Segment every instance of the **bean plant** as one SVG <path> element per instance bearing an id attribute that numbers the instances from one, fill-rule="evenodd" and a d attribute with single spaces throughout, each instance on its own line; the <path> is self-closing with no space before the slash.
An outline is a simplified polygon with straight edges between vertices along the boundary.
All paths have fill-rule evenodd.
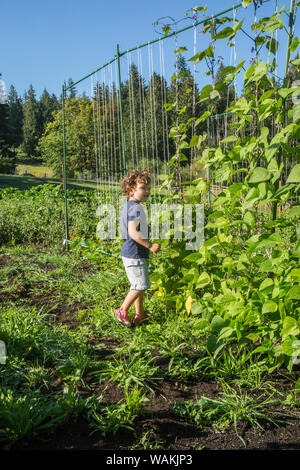
<path id="1" fill-rule="evenodd" d="M 191 252 L 186 249 L 186 240 L 161 240 L 164 251 L 163 261 L 152 276 L 158 295 L 175 308 L 178 314 L 197 319 L 196 327 L 199 335 L 207 335 L 206 351 L 216 357 L 229 346 L 236 349 L 249 348 L 252 355 L 266 357 L 271 371 L 283 365 L 291 370 L 294 364 L 298 341 L 300 337 L 300 272 L 299 268 L 300 242 L 299 220 L 300 212 L 299 200 L 295 196 L 300 187 L 300 102 L 290 99 L 299 93 L 299 87 L 291 87 L 285 82 L 279 86 L 272 78 L 272 66 L 259 59 L 259 53 L 247 68 L 244 60 L 236 67 L 225 67 L 222 72 L 223 82 L 229 84 L 243 72 L 243 94 L 226 110 L 233 115 L 227 135 L 217 145 L 211 146 L 206 132 L 197 132 L 197 126 L 213 114 L 222 88 L 213 85 L 205 85 L 200 95 L 207 103 L 207 110 L 202 116 L 182 122 L 185 109 L 180 109 L 181 123 L 170 132 L 176 142 L 177 150 L 170 162 L 172 172 L 169 179 L 175 178 L 186 159 L 184 149 L 202 149 L 199 160 L 217 182 L 227 186 L 207 203 L 207 194 L 211 182 L 201 177 L 193 181 L 190 189 L 185 192 L 185 199 L 180 201 L 177 191 L 166 198 L 165 202 L 187 204 L 204 203 L 205 207 L 204 241 L 200 249 Z M 230 42 L 242 25 L 237 23 L 233 28 L 227 26 L 216 35 L 216 22 L 214 18 L 205 23 L 205 31 L 211 34 L 210 47 L 192 57 L 191 62 L 198 63 L 208 57 L 213 57 L 216 42 L 227 37 Z M 260 44 L 275 55 L 275 50 L 270 42 L 270 33 L 283 28 L 282 15 L 277 12 L 273 16 L 259 20 L 251 28 L 259 32 Z M 283 158 L 293 157 L 298 161 L 285 176 Z M 291 64 L 299 71 L 300 59 L 294 59 Z M 196 130 L 191 140 L 187 138 L 192 125 Z M 233 178 L 242 172 L 242 182 Z M 253 3 L 257 9 L 257 2 L 248 0 L 244 6 Z M 223 17 L 218 26 L 230 20 Z M 296 37 L 293 42 L 292 50 L 298 42 Z"/>

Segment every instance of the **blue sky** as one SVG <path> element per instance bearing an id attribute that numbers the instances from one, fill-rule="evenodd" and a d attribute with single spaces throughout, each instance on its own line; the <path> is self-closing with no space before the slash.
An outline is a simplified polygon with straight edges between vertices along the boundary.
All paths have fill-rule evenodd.
<path id="1" fill-rule="evenodd" d="M 116 44 L 119 43 L 121 51 L 153 39 L 158 36 L 150 24 L 161 17 L 170 16 L 177 20 L 184 18 L 185 12 L 196 5 L 208 5 L 208 14 L 218 12 L 238 3 L 231 0 L 219 0 L 200 2 L 189 0 L 130 0 L 126 1 L 90 0 L 81 1 L 77 0 L 0 0 L 1 16 L 1 53 L 0 70 L 7 91 L 12 83 L 21 97 L 32 83 L 38 97 L 45 89 L 59 96 L 63 82 L 71 77 L 75 82 L 112 58 L 116 51 Z M 237 61 L 250 56 L 250 43 L 246 36 L 237 45 Z M 170 64 L 175 62 L 174 56 L 170 57 L 175 47 L 175 39 L 169 39 L 164 52 L 170 58 Z M 187 39 L 180 37 L 178 45 L 187 45 L 193 49 L 193 34 L 191 30 Z M 275 0 L 271 0 L 260 12 L 270 16 L 275 8 Z M 229 50 L 224 41 L 223 49 L 219 53 L 226 57 L 225 61 L 229 64 Z M 285 37 L 281 41 L 282 48 L 280 66 L 283 67 L 285 48 Z M 197 48 L 202 49 L 201 38 L 198 33 Z M 144 69 L 149 58 L 144 50 Z M 253 18 L 253 11 L 249 9 L 246 16 Z M 123 57 L 123 68 L 126 74 L 126 61 Z M 188 24 L 186 20 L 178 25 L 181 27 Z M 90 86 L 88 82 L 83 85 L 88 90 Z M 285 2 L 289 9 L 289 0 Z M 158 54 L 158 46 L 154 53 Z"/>

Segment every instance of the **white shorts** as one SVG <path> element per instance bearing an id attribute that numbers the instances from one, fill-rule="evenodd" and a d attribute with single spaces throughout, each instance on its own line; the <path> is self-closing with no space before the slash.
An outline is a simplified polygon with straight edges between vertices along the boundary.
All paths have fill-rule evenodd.
<path id="1" fill-rule="evenodd" d="M 130 285 L 130 290 L 147 290 L 150 286 L 148 267 L 149 262 L 147 258 L 132 258 L 122 257 L 122 259 L 125 269 Z"/>

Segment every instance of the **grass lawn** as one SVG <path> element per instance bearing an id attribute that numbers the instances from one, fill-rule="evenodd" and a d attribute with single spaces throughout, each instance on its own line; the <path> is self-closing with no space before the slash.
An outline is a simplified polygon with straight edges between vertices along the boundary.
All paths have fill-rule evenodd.
<path id="1" fill-rule="evenodd" d="M 56 186 L 62 184 L 61 180 L 56 178 L 29 176 L 25 176 L 0 174 L 0 190 L 9 187 L 14 187 L 23 190 L 29 189 L 32 187 L 44 184 L 52 184 Z M 97 183 L 93 181 L 72 180 L 68 180 L 67 185 L 68 189 L 89 189 L 93 190 L 97 188 Z"/>
<path id="2" fill-rule="evenodd" d="M 21 176 L 28 173 L 31 174 L 36 177 L 43 178 L 53 178 L 54 174 L 52 170 L 45 166 L 37 164 L 32 165 L 28 164 L 17 164 L 16 168 L 17 172 L 17 174 Z"/>

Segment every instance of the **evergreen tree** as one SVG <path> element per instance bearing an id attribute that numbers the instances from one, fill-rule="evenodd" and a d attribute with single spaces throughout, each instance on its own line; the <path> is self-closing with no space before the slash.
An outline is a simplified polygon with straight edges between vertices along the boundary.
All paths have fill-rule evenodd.
<path id="1" fill-rule="evenodd" d="M 2 95 L 3 98 L 0 103 L 0 173 L 4 173 L 9 174 L 14 173 L 15 169 L 15 153 L 11 150 L 10 145 L 9 135 L 8 120 L 9 107 L 5 100 L 5 94 Z"/>
<path id="2" fill-rule="evenodd" d="M 7 103 L 1 103 L 0 106 L 0 140 L 3 142 L 8 142 L 8 107 Z"/>
<path id="3" fill-rule="evenodd" d="M 154 72 L 151 78 L 147 89 L 145 102 L 146 112 L 146 122 L 148 141 L 149 157 L 154 160 L 153 165 L 154 167 L 152 171 L 160 172 L 161 163 L 167 158 L 167 145 L 168 133 L 166 116 L 164 107 L 165 99 L 166 101 L 165 91 L 167 87 L 165 79 Z"/>
<path id="4" fill-rule="evenodd" d="M 138 166 L 138 162 L 143 158 L 145 158 L 147 153 L 146 142 L 145 117 L 145 86 L 144 81 L 135 64 L 132 64 L 130 68 L 128 80 L 123 84 L 121 88 L 123 108 L 123 115 L 127 161 L 132 161 L 132 166 Z"/>
<path id="5" fill-rule="evenodd" d="M 116 108 L 116 91 L 114 86 L 111 92 L 107 85 L 98 81 L 94 90 L 94 95 L 91 107 L 93 114 L 94 140 L 96 138 L 96 146 L 101 162 L 101 168 L 97 169 L 105 179 L 116 173 L 116 171 L 120 166 L 121 161 L 117 155 L 117 147 L 119 151 L 119 143 L 117 127 L 117 123 L 119 119 L 118 114 L 118 108 Z M 116 163 L 116 159 L 118 159 L 118 163 Z"/>
<path id="6" fill-rule="evenodd" d="M 49 122 L 53 121 L 53 113 L 59 109 L 59 104 L 54 94 L 50 95 L 45 88 L 42 94 L 38 103 L 38 119 L 39 137 L 41 137 L 44 132 L 46 127 Z"/>
<path id="7" fill-rule="evenodd" d="M 69 78 L 67 85 L 69 87 L 70 87 L 67 92 L 67 97 L 70 98 L 75 98 L 77 94 L 77 91 L 73 81 L 72 78 Z"/>
<path id="8" fill-rule="evenodd" d="M 23 151 L 29 156 L 36 156 L 36 146 L 38 142 L 40 128 L 39 127 L 39 112 L 38 103 L 36 97 L 35 90 L 31 84 L 28 91 L 25 95 L 24 109 L 23 130 L 23 145 L 22 143 Z"/>
<path id="9" fill-rule="evenodd" d="M 7 98 L 8 110 L 8 130 L 9 142 L 15 147 L 19 146 L 22 142 L 23 138 L 22 128 L 23 124 L 23 106 L 21 97 L 19 97 L 16 90 L 12 84 Z"/>

